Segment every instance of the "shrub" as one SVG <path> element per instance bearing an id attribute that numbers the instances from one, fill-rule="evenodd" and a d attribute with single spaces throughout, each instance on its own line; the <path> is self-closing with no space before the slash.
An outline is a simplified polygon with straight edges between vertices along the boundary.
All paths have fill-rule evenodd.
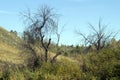
<path id="1" fill-rule="evenodd" d="M 86 77 L 85 76 L 84 77 L 90 79 L 89 75 L 90 76 L 94 77 L 94 79 L 99 80 L 109 80 L 120 79 L 120 60 L 118 56 L 120 56 L 119 51 L 117 50 L 111 50 L 107 49 L 109 50 L 104 50 L 102 51 L 98 54 L 90 53 L 86 55 L 85 56 L 85 63 L 86 67 L 85 68 L 86 72 L 85 72 Z"/>

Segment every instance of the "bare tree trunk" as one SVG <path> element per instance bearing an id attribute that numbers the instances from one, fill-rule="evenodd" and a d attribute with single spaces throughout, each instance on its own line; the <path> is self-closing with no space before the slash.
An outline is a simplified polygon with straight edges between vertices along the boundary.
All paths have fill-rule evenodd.
<path id="1" fill-rule="evenodd" d="M 47 62 L 48 58 L 48 50 L 46 48 L 45 53 L 45 62 Z"/>
<path id="2" fill-rule="evenodd" d="M 57 33 L 57 45 L 56 46 L 58 47 L 60 39 L 60 34 Z"/>
<path id="3" fill-rule="evenodd" d="M 51 38 L 50 38 L 48 43 L 46 47 L 43 40 L 44 36 L 44 34 L 41 38 L 41 43 L 45 51 L 45 60 L 47 63 L 48 57 L 48 49 L 50 45 L 51 41 Z"/>
<path id="4" fill-rule="evenodd" d="M 53 63 L 58 56 L 62 54 L 62 52 L 59 52 L 52 58 L 51 63 Z"/>
<path id="5" fill-rule="evenodd" d="M 45 49 L 45 60 L 47 63 L 48 57 L 48 50 L 51 42 L 51 38 L 50 38 L 48 43 Z"/>

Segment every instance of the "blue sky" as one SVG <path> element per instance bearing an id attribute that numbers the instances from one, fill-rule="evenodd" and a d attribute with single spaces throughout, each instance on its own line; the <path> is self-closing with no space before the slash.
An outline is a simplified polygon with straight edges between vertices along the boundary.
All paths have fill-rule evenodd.
<path id="1" fill-rule="evenodd" d="M 23 21 L 20 16 L 20 12 L 24 11 L 28 8 L 34 10 L 38 8 L 42 5 L 45 4 L 51 7 L 55 8 L 56 12 L 60 14 L 61 14 L 60 21 L 59 20 L 59 25 L 61 28 L 64 24 L 65 26 L 63 33 L 61 35 L 60 43 L 70 45 L 74 44 L 75 45 L 80 43 L 81 41 L 79 37 L 75 34 L 75 30 L 78 29 L 84 33 L 87 34 L 89 33 L 88 26 L 87 22 L 88 23 L 89 22 L 94 25 L 96 26 L 100 17 L 101 17 L 104 23 L 109 25 L 109 31 L 116 31 L 120 30 L 120 0 L 0 0 L 0 26 L 1 26 L 8 30 L 15 30 L 18 32 L 22 32 L 25 28 L 25 24 L 24 26 Z M 116 37 L 119 38 L 120 38 L 120 36 Z"/>

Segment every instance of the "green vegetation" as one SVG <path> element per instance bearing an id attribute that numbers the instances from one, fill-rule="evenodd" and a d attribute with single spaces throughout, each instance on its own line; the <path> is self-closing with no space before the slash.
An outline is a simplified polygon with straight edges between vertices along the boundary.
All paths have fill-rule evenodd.
<path id="1" fill-rule="evenodd" d="M 63 52 L 63 54 L 57 57 L 56 61 L 53 63 L 49 62 L 51 61 L 46 62 L 42 61 L 43 56 L 42 55 L 43 51 L 37 44 L 31 45 L 34 50 L 39 58 L 38 59 L 36 63 L 37 63 L 37 66 L 33 68 L 32 66 L 31 68 L 31 60 L 33 60 L 29 57 L 32 56 L 31 51 L 30 49 L 22 46 L 26 44 L 26 43 L 16 35 L 10 32 L 9 32 L 2 28 L 0 28 L 0 79 L 3 80 L 119 80 L 120 78 L 120 52 L 119 41 L 112 40 L 110 44 L 103 49 L 102 49 L 97 55 L 95 51 L 90 51 L 86 54 L 82 54 L 81 50 L 83 50 L 86 48 L 84 47 L 79 46 L 73 47 L 75 46 L 59 46 L 59 51 Z M 49 60 L 52 56 L 56 55 L 55 54 L 53 54 L 57 52 L 55 46 L 57 45 L 52 44 L 50 50 L 49 57 L 50 55 Z"/>

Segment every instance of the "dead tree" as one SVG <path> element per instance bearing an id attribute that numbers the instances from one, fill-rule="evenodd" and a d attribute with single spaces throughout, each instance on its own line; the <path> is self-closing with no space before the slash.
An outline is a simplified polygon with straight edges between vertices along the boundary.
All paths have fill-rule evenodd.
<path id="1" fill-rule="evenodd" d="M 64 52 L 63 51 L 61 52 L 60 53 L 59 47 L 59 43 L 61 36 L 62 33 L 64 29 L 65 25 L 63 26 L 62 27 L 60 31 L 57 29 L 59 28 L 58 21 L 56 25 L 58 27 L 55 32 L 55 33 L 57 37 L 57 41 L 56 46 L 57 54 L 56 52 L 55 56 L 53 56 L 52 60 L 51 58 L 51 63 L 55 62 L 55 59 L 60 55 Z"/>
<path id="2" fill-rule="evenodd" d="M 51 35 L 55 33 L 54 31 L 58 28 L 56 26 L 57 14 L 53 12 L 55 11 L 51 8 L 45 5 L 46 6 L 43 6 L 39 9 L 38 10 L 35 14 L 32 14 L 29 9 L 26 15 L 26 13 L 22 15 L 24 16 L 26 20 L 25 20 L 29 26 L 27 29 L 27 30 L 30 34 L 30 37 L 33 39 L 39 39 L 43 49 L 44 49 L 45 53 L 45 60 L 47 63 L 48 57 L 48 50 L 51 43 Z M 45 41 L 46 40 L 48 41 Z"/>
<path id="3" fill-rule="evenodd" d="M 55 32 L 57 37 L 57 41 L 56 46 L 58 47 L 60 41 L 61 35 L 64 29 L 65 25 L 63 26 L 62 27 L 60 31 L 59 32 L 58 27 Z M 56 26 L 59 27 L 58 22 L 57 22 Z"/>
<path id="4" fill-rule="evenodd" d="M 89 33 L 92 33 L 90 34 L 87 36 L 86 36 L 82 33 L 80 31 L 76 31 L 77 34 L 81 36 L 82 36 L 85 41 L 86 44 L 88 45 L 95 46 L 95 49 L 98 51 L 104 48 L 106 44 L 110 41 L 111 38 L 115 37 L 114 33 L 112 32 L 106 33 L 106 31 L 107 25 L 103 24 L 102 24 L 101 20 L 99 20 L 98 27 L 98 29 L 96 29 L 93 25 L 89 23 L 89 28 L 93 31 Z"/>

